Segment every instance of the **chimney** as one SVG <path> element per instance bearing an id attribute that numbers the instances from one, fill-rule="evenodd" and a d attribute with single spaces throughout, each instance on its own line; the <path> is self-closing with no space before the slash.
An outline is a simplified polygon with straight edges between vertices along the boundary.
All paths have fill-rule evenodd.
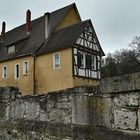
<path id="1" fill-rule="evenodd" d="M 26 33 L 29 34 L 30 33 L 31 21 L 31 11 L 29 10 L 27 10 L 26 15 Z"/>
<path id="2" fill-rule="evenodd" d="M 2 27 L 1 36 L 4 37 L 5 36 L 6 24 L 5 22 L 2 23 Z"/>
<path id="3" fill-rule="evenodd" d="M 50 33 L 50 20 L 49 22 L 50 18 L 50 13 L 48 12 L 46 13 L 45 14 L 45 35 L 46 39 L 49 37 Z"/>
<path id="4" fill-rule="evenodd" d="M 5 35 L 6 27 L 6 23 L 4 21 L 2 24 L 2 29 L 0 37 L 0 43 L 3 44 L 4 42 Z"/>

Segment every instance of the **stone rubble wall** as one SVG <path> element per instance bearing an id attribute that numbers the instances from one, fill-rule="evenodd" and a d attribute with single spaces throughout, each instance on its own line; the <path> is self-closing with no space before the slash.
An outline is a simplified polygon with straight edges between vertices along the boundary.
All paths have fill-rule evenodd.
<path id="1" fill-rule="evenodd" d="M 42 121 L 50 123 L 54 123 L 73 124 L 88 125 L 89 123 L 89 118 L 88 120 L 89 114 L 88 107 L 89 97 L 88 95 L 91 91 L 92 93 L 96 91 L 96 87 L 77 87 L 79 88 L 68 89 L 64 91 L 54 92 L 44 95 L 43 95 L 21 96 L 17 98 L 6 103 L 6 107 L 4 119 L 7 120 L 17 120 L 19 119 L 37 121 Z M 84 93 L 87 92 L 88 90 L 88 93 Z"/>
<path id="2" fill-rule="evenodd" d="M 11 87 L 0 88 L 0 139 L 3 140 L 84 140 L 109 140 L 136 140 L 140 139 L 140 73 L 133 73 L 135 74 L 125 75 L 121 76 L 102 79 L 99 87 L 90 86 L 78 87 L 50 93 L 42 95 L 22 96 L 17 88 Z"/>
<path id="3" fill-rule="evenodd" d="M 43 95 L 21 96 L 17 88 L 11 87 L 7 87 L 5 88 L 0 88 L 0 92 L 1 96 L 0 101 L 4 109 L 0 110 L 1 117 L 0 124 L 0 138 L 3 140 L 12 140 L 16 139 L 29 140 L 37 140 L 41 139 L 46 140 L 50 139 L 53 140 L 57 139 L 64 140 L 68 140 L 75 139 L 77 132 L 75 133 L 77 129 L 77 125 L 81 126 L 85 126 L 89 125 L 89 109 L 88 101 L 89 103 L 89 98 L 88 94 L 96 92 L 96 87 L 80 87 L 69 89 L 63 91 L 53 92 Z M 87 134 L 82 135 L 82 137 L 87 137 Z M 13 95 L 10 94 L 12 90 Z"/>

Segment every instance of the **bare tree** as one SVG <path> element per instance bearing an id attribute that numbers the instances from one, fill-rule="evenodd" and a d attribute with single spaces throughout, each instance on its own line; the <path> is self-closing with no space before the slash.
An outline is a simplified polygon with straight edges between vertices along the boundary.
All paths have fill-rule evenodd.
<path id="1" fill-rule="evenodd" d="M 140 65 L 140 37 L 139 36 L 135 36 L 130 44 L 131 47 L 134 52 L 135 56 L 137 60 L 137 64 L 138 62 Z"/>
<path id="2" fill-rule="evenodd" d="M 131 48 L 132 46 L 134 50 L 135 49 L 140 52 L 140 37 L 139 36 L 135 36 L 130 44 Z"/>
<path id="3" fill-rule="evenodd" d="M 102 76 L 104 77 L 108 77 L 120 75 L 125 74 L 131 73 L 138 72 L 140 71 L 140 37 L 137 36 L 135 37 L 134 38 L 130 44 L 131 48 L 132 49 L 121 49 L 120 51 L 116 51 L 116 52 L 112 54 L 108 54 L 104 60 L 104 64 L 102 70 Z"/>

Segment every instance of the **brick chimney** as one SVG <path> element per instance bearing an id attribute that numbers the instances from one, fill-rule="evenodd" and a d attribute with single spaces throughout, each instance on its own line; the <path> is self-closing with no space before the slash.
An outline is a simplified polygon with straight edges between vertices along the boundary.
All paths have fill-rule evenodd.
<path id="1" fill-rule="evenodd" d="M 6 23 L 4 22 L 2 23 L 2 27 L 1 36 L 4 37 L 5 35 L 6 27 Z"/>
<path id="2" fill-rule="evenodd" d="M 6 27 L 6 23 L 4 21 L 2 24 L 2 29 L 0 37 L 0 43 L 3 44 L 4 42 L 5 35 Z"/>
<path id="3" fill-rule="evenodd" d="M 27 10 L 26 15 L 26 33 L 29 34 L 30 33 L 31 21 L 31 11 L 29 10 Z"/>

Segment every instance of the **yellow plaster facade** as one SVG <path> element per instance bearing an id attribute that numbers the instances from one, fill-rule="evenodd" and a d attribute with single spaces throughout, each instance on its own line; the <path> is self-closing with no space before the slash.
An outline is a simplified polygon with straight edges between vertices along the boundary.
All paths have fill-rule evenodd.
<path id="1" fill-rule="evenodd" d="M 86 85 L 96 85 L 99 83 L 93 80 L 89 80 L 82 78 L 74 78 L 73 75 L 72 66 L 73 68 L 72 59 L 72 48 L 67 48 L 69 49 L 64 49 L 60 51 L 47 54 L 38 56 L 35 58 L 35 62 L 34 63 L 34 58 L 31 56 L 20 58 L 13 60 L 8 61 L 1 63 L 0 64 L 1 70 L 0 68 L 0 73 L 2 73 L 2 68 L 3 66 L 7 66 L 7 78 L 2 79 L 2 76 L 0 76 L 0 86 L 13 86 L 18 87 L 20 92 L 24 95 L 29 95 L 34 94 L 34 90 L 36 94 L 44 94 L 53 91 L 61 90 L 77 86 Z M 60 69 L 54 69 L 53 66 L 53 57 L 54 53 L 58 53 L 59 52 L 60 54 Z M 25 62 L 25 61 L 29 62 L 29 71 L 28 75 L 24 75 L 23 72 L 23 62 Z M 15 67 L 16 63 L 20 65 L 20 75 L 19 79 L 15 79 Z M 34 76 L 34 65 L 35 67 L 35 77 Z M 35 85 L 35 91 L 34 88 L 34 83 Z M 34 77 L 35 79 L 35 81 L 34 82 Z"/>
<path id="2" fill-rule="evenodd" d="M 57 30 L 61 29 L 65 27 L 68 27 L 69 26 L 77 23 L 81 21 L 80 20 L 78 16 L 78 15 L 74 9 L 73 7 L 68 13 L 67 16 L 64 17 L 64 18 L 59 24 L 56 29 Z"/>
<path id="3" fill-rule="evenodd" d="M 73 87 L 73 83 L 72 68 L 72 49 L 70 48 L 68 49 L 66 49 L 59 51 L 60 55 L 60 69 L 54 69 L 53 66 L 53 54 L 58 52 L 51 53 L 44 55 L 38 56 L 35 62 L 36 62 L 36 82 L 36 93 L 40 94 L 41 93 L 47 93 L 47 92 L 59 90 L 67 88 Z"/>
<path id="4" fill-rule="evenodd" d="M 25 94 L 23 95 L 33 94 L 33 57 L 29 56 L 30 57 L 24 57 L 8 61 L 0 63 L 0 75 L 1 73 L 0 80 L 0 86 L 14 86 L 19 88 L 21 93 Z M 23 70 L 23 63 L 26 61 L 28 61 L 29 65 L 29 71 L 28 75 L 24 75 Z M 18 64 L 19 64 L 20 68 L 20 72 L 19 79 L 15 79 L 15 65 Z M 2 78 L 2 70 L 3 66 L 7 66 L 7 78 Z"/>
<path id="5" fill-rule="evenodd" d="M 62 90 L 67 88 L 71 88 L 76 86 L 89 85 L 96 85 L 99 83 L 95 80 L 88 80 L 84 78 L 74 78 L 73 75 L 73 71 L 72 66 L 73 68 L 72 55 L 72 48 L 67 48 L 69 49 L 64 49 L 60 51 L 55 52 L 43 55 L 37 57 L 35 61 L 35 82 L 35 90 L 37 94 L 40 94 L 49 92 L 53 91 Z M 60 53 L 60 69 L 54 69 L 53 66 L 53 55 L 56 53 Z"/>

